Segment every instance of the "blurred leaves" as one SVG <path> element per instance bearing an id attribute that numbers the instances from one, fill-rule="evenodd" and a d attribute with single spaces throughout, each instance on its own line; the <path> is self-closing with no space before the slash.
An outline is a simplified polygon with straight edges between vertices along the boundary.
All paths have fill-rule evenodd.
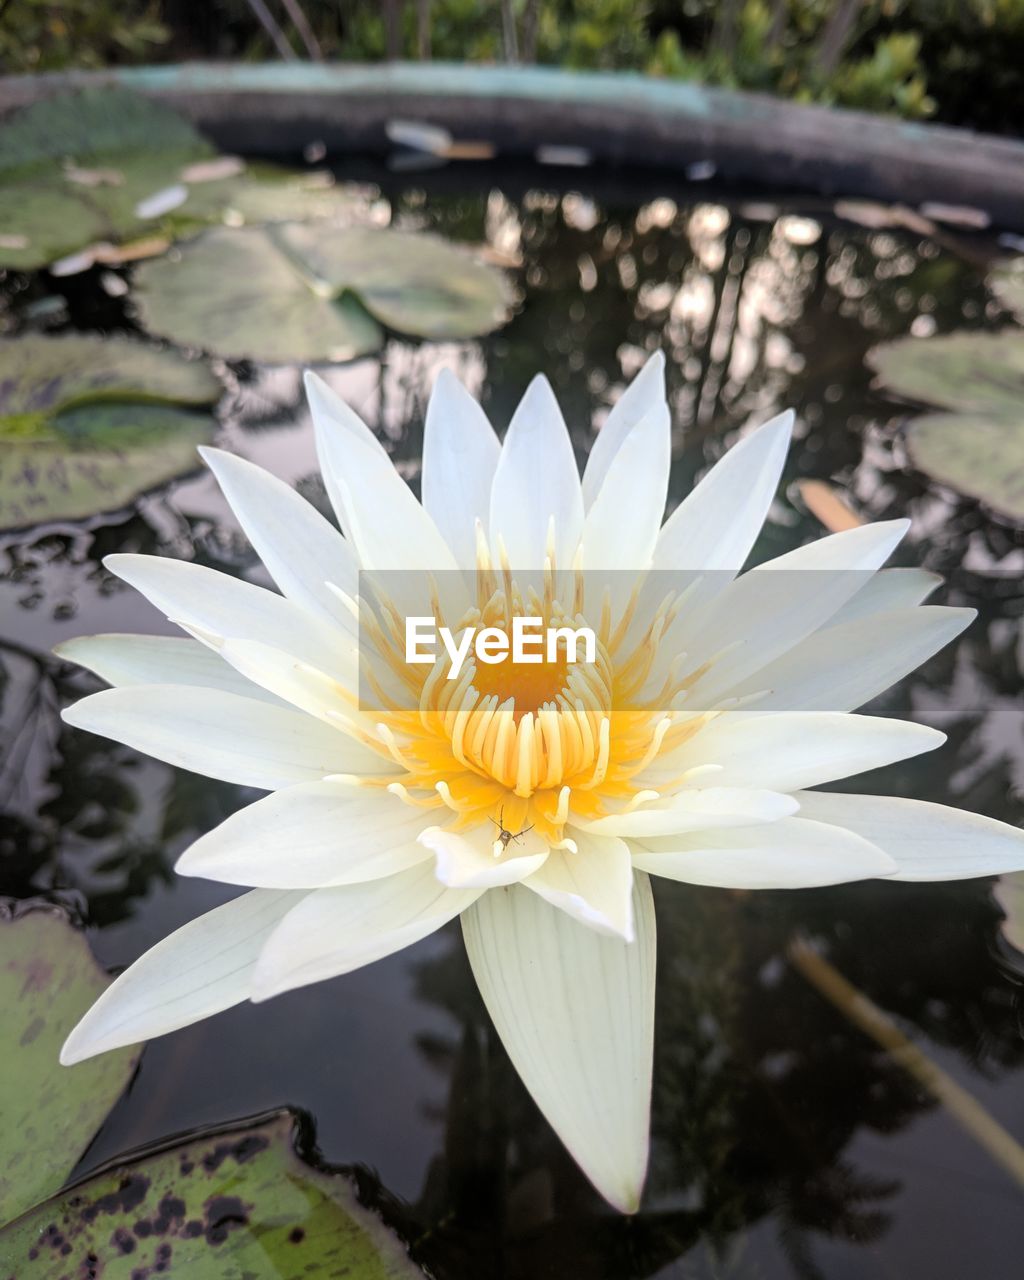
<path id="1" fill-rule="evenodd" d="M 883 385 L 893 393 L 953 411 L 916 417 L 907 427 L 907 443 L 914 465 L 937 480 L 977 498 L 1010 517 L 1024 521 L 1024 331 L 1007 330 L 999 333 L 956 333 L 930 338 L 904 338 L 875 348 L 867 358 Z"/>

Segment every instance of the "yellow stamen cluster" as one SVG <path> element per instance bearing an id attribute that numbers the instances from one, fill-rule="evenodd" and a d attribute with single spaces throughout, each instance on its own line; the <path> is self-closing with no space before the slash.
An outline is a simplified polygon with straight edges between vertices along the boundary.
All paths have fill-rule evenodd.
<path id="1" fill-rule="evenodd" d="M 379 705 L 373 745 L 401 767 L 402 773 L 371 779 L 410 804 L 451 810 L 448 825 L 458 829 L 485 824 L 502 812 L 504 827 L 513 832 L 531 826 L 548 845 L 560 845 L 569 816 L 593 818 L 630 808 L 658 797 L 635 780 L 660 756 L 697 732 L 708 716 L 679 714 L 678 705 L 692 681 L 670 676 L 652 693 L 649 688 L 660 639 L 678 611 L 679 601 L 666 598 L 643 627 L 636 624 L 637 591 L 615 620 L 608 591 L 600 604 L 595 662 L 569 662 L 563 645 L 555 660 L 526 665 L 507 659 L 491 666 L 467 658 L 457 680 L 448 680 L 449 664 L 444 654 L 430 667 L 405 662 L 403 615 L 378 594 L 375 609 L 361 614 L 374 651 L 378 671 L 362 671 Z M 492 570 L 485 548 L 481 547 L 475 578 L 476 601 L 451 628 L 456 637 L 464 628 L 497 626 L 508 630 L 514 617 L 539 617 L 545 627 L 584 626 L 584 574 L 577 568 L 559 578 L 549 560 L 539 589 L 521 586 L 508 567 Z M 432 608 L 437 626 L 450 625 L 435 589 Z"/>

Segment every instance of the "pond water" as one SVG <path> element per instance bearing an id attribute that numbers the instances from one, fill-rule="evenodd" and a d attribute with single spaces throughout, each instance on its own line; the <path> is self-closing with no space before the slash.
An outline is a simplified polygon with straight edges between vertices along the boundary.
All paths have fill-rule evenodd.
<path id="1" fill-rule="evenodd" d="M 110 1115 L 78 1171 L 170 1134 L 287 1105 L 305 1110 L 323 1160 L 362 1168 L 361 1187 L 440 1280 L 491 1278 L 869 1277 L 1010 1280 L 1024 1255 L 1023 1188 L 935 1098 L 813 987 L 786 955 L 796 936 L 820 941 L 834 967 L 881 1008 L 1006 1130 L 1024 1140 L 1024 1041 L 1020 984 L 988 880 L 931 886 L 872 882 L 818 891 L 741 894 L 658 882 L 659 980 L 651 1171 L 643 1211 L 630 1221 L 604 1207 L 530 1102 L 490 1028 L 464 958 L 457 926 L 356 974 L 233 1011 L 149 1044 L 131 1088 Z M 969 632 L 870 709 L 942 727 L 950 737 L 942 749 L 848 786 L 949 802 L 1015 823 L 1024 816 L 1020 531 L 909 468 L 898 432 L 907 410 L 874 389 L 863 358 L 874 343 L 902 335 L 997 327 L 1005 318 L 983 286 L 992 243 L 852 226 L 824 205 L 592 180 L 574 190 L 545 172 L 512 176 L 470 166 L 431 176 L 355 173 L 376 218 L 489 245 L 518 282 L 516 315 L 490 336 L 456 344 L 389 339 L 379 355 L 326 369 L 325 375 L 380 434 L 411 484 L 417 485 L 425 397 L 439 368 L 454 367 L 502 431 L 533 372 L 549 375 L 584 457 L 592 428 L 650 350 L 665 349 L 676 432 L 672 503 L 745 428 L 793 405 L 800 429 L 757 560 L 821 534 L 797 493 L 801 477 L 836 481 L 868 518 L 914 517 L 898 563 L 925 565 L 948 577 L 938 599 L 980 609 Z M 114 514 L 0 534 L 0 691 L 4 749 L 0 772 L 0 893 L 70 903 L 104 965 L 121 967 L 181 923 L 233 895 L 231 890 L 171 873 L 178 852 L 256 793 L 185 773 L 60 724 L 58 708 L 96 683 L 47 656 L 55 642 L 86 632 L 173 630 L 145 601 L 101 567 L 104 554 L 127 550 L 181 557 L 266 582 L 209 474 L 196 472 Z M 285 477 L 324 509 L 298 367 L 224 366 L 217 442 Z M 134 331 L 126 301 L 103 288 L 98 267 L 77 277 L 9 276 L 1 304 L 10 329 Z"/>

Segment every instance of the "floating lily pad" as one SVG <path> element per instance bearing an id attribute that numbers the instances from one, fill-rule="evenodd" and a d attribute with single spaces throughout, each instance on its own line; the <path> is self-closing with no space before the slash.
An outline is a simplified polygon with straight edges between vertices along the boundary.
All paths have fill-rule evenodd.
<path id="1" fill-rule="evenodd" d="M 906 339 L 881 345 L 868 354 L 868 362 L 887 389 L 901 396 L 952 411 L 919 416 L 907 427 L 907 444 L 913 464 L 939 481 L 980 500 L 1012 518 L 1024 520 L 1024 333 L 1012 330 L 995 333 L 960 333 L 925 339 Z"/>
<path id="2" fill-rule="evenodd" d="M 249 358 L 271 362 L 346 360 L 378 349 L 384 339 L 378 321 L 405 334 L 434 338 L 462 338 L 487 332 L 501 324 L 507 313 L 507 289 L 504 275 L 436 236 L 362 227 L 342 228 L 324 223 L 283 223 L 273 227 L 211 230 L 182 246 L 178 255 L 144 264 L 136 272 L 136 296 L 143 323 L 156 334 L 230 358 Z"/>
<path id="3" fill-rule="evenodd" d="M 926 338 L 907 338 L 879 345 L 868 354 L 868 365 L 875 370 L 886 389 L 908 399 L 950 410 L 1005 415 L 1020 420 L 1024 403 L 1024 334 L 1009 330 L 997 333 L 965 332 Z"/>
<path id="4" fill-rule="evenodd" d="M 944 414 L 924 415 L 910 423 L 907 439 L 910 455 L 915 466 L 940 482 L 980 500 L 1008 516 L 1024 521 L 1024 405 L 1024 401 L 1016 422 L 965 414 Z"/>
<path id="5" fill-rule="evenodd" d="M 5 1012 L 0 1027 L 0 1055 L 4 1064 L 0 1085 L 0 1222 L 7 1222 L 56 1190 L 70 1173 L 131 1077 L 138 1056 L 133 1050 L 120 1050 L 66 1069 L 57 1060 L 62 1043 L 76 1023 L 110 983 L 96 963 L 82 934 L 56 909 L 35 909 L 13 919 L 8 913 L 0 917 L 0 1007 Z"/>
<path id="6" fill-rule="evenodd" d="M 60 336 L 31 335 L 0 342 L 0 363 L 5 373 L 0 385 L 0 527 L 9 528 L 56 519 L 77 519 L 124 507 L 141 493 L 196 467 L 196 446 L 210 439 L 212 420 L 185 407 L 210 405 L 220 394 L 220 385 L 204 365 L 171 351 L 156 350 L 134 339 L 71 334 Z"/>
<path id="7" fill-rule="evenodd" d="M 373 1214 L 360 1206 L 350 1177 L 312 1168 L 295 1154 L 293 1117 L 283 1114 L 245 1128 L 237 1128 L 164 1150 L 132 1163 L 120 1164 L 58 1196 L 0 1232 L 0 1253 L 8 1273 L 44 1280 L 92 1275 L 108 1280 L 127 1280 L 159 1273 L 223 1278 L 302 1277 L 306 1280 L 405 1280 L 423 1274 L 410 1262 L 404 1248 Z"/>
<path id="8" fill-rule="evenodd" d="M 5 120 L 0 135 L 0 222 L 6 236 L 0 244 L 0 265 L 28 269 L 46 264 L 96 240 L 117 240 L 154 224 L 136 212 L 141 203 L 176 181 L 181 167 L 214 154 L 209 144 L 184 120 L 168 108 L 122 89 L 98 89 L 62 94 L 24 108 Z"/>

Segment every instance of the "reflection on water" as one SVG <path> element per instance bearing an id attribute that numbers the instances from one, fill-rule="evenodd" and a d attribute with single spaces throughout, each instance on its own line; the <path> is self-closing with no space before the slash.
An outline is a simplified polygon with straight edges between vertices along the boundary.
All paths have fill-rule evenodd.
<path id="1" fill-rule="evenodd" d="M 833 1277 L 1012 1277 L 1024 1246 L 1018 1187 L 892 1059 L 821 997 L 785 958 L 793 937 L 808 937 L 1018 1138 L 1024 1138 L 1024 1043 L 1018 982 L 997 942 L 999 918 L 987 881 L 934 886 L 873 883 L 824 890 L 743 895 L 658 882 L 659 1001 L 651 1174 L 644 1214 L 626 1221 L 605 1209 L 532 1106 L 489 1027 L 454 929 L 351 976 L 226 1014 L 151 1044 L 137 1079 L 87 1155 L 86 1165 L 175 1131 L 291 1103 L 311 1111 L 325 1158 L 372 1167 L 384 1188 L 380 1201 L 434 1275 L 446 1278 Z M 900 409 L 872 390 L 862 358 L 879 339 L 1000 323 L 983 287 L 986 244 L 939 245 L 899 232 L 858 232 L 819 210 L 705 202 L 659 193 L 638 206 L 610 189 L 593 196 L 534 189 L 476 194 L 416 190 L 374 194 L 396 221 L 490 244 L 500 260 L 520 262 L 521 311 L 507 328 L 475 342 L 421 346 L 392 339 L 379 357 L 329 371 L 330 380 L 385 438 L 404 474 L 416 484 L 426 391 L 440 366 L 454 366 L 501 428 L 535 370 L 549 374 L 584 454 L 591 429 L 651 349 L 665 347 L 677 430 L 673 502 L 742 429 L 792 403 L 801 423 L 781 494 L 756 556 L 777 554 L 820 532 L 794 499 L 797 477 L 837 479 L 872 519 L 910 513 L 916 524 L 903 558 L 949 575 L 945 599 L 981 610 L 966 638 L 880 700 L 876 709 L 938 725 L 950 735 L 945 748 L 850 786 L 954 803 L 1018 822 L 1024 809 L 1024 718 L 1020 697 L 1023 540 L 1018 532 L 906 470 L 898 434 Z M 111 550 L 175 555 L 266 581 L 209 477 L 196 474 L 118 516 L 4 535 L 0 546 L 0 849 L 3 893 L 57 897 L 81 910 L 103 962 L 122 966 L 176 925 L 230 896 L 225 887 L 172 877 L 175 855 L 254 793 L 186 774 L 60 724 L 58 707 L 89 689 L 91 680 L 46 656 L 54 642 L 85 631 L 171 631 L 147 604 L 101 568 Z M 298 369 L 229 370 L 220 442 L 290 480 L 324 507 Z M 90 275 L 68 281 L 14 280 L 3 305 L 10 324 L 129 328 L 131 321 Z"/>

